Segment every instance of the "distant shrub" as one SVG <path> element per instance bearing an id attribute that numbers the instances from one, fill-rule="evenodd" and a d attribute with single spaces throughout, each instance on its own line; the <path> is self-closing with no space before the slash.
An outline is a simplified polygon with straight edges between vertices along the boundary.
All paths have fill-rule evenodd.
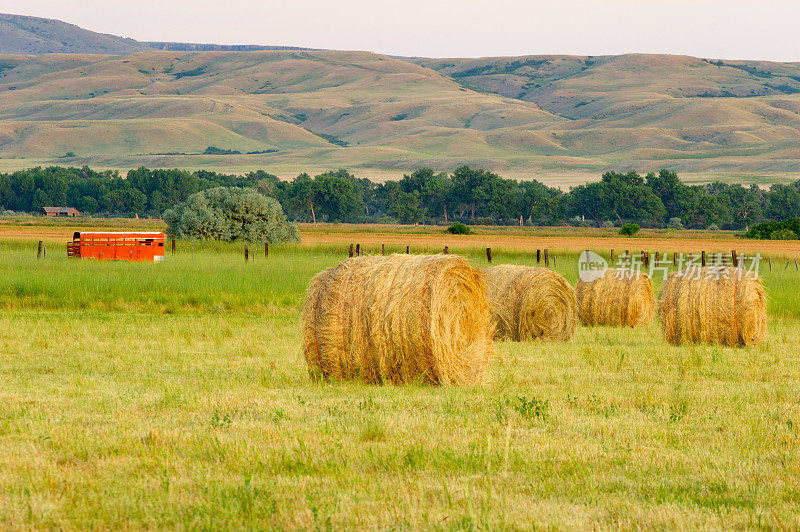
<path id="1" fill-rule="evenodd" d="M 602 227 L 605 228 L 613 228 L 614 226 L 614 222 L 609 220 L 610 221 L 605 221 L 602 223 Z"/>
<path id="2" fill-rule="evenodd" d="M 596 222 L 590 220 L 586 220 L 580 216 L 575 216 L 569 219 L 569 225 L 579 227 L 594 227 L 596 224 Z"/>
<path id="3" fill-rule="evenodd" d="M 474 226 L 475 225 L 497 225 L 497 221 L 493 218 L 489 217 L 476 217 L 473 221 Z"/>
<path id="4" fill-rule="evenodd" d="M 241 154 L 241 152 L 237 150 L 224 149 L 213 146 L 209 146 L 203 153 L 209 155 L 226 155 Z"/>
<path id="5" fill-rule="evenodd" d="M 619 233 L 623 235 L 629 236 L 633 236 L 640 230 L 640 226 L 638 224 L 630 223 L 625 223 L 620 229 Z"/>
<path id="6" fill-rule="evenodd" d="M 174 75 L 176 79 L 180 79 L 184 77 L 191 77 L 198 76 L 202 75 L 206 73 L 205 67 L 199 67 L 194 69 L 186 71 L 175 73 Z"/>
<path id="7" fill-rule="evenodd" d="M 792 231 L 788 229 L 784 228 L 783 229 L 779 229 L 771 233 L 769 239 L 774 240 L 794 240 L 798 239 L 798 235 L 797 235 Z"/>
<path id="8" fill-rule="evenodd" d="M 350 144 L 346 141 L 341 139 L 340 138 L 330 134 L 318 133 L 313 133 L 322 138 L 330 143 L 343 147 L 346 147 Z"/>
<path id="9" fill-rule="evenodd" d="M 171 238 L 185 238 L 208 239 L 227 241 L 266 242 L 275 243 L 296 242 L 300 240 L 299 232 L 296 224 L 287 221 L 279 202 L 273 198 L 265 196 L 250 188 L 217 187 L 192 194 L 187 200 L 164 212 L 163 217 L 167 225 L 167 232 Z"/>
<path id="10" fill-rule="evenodd" d="M 708 226 L 708 230 L 711 231 L 717 231 L 719 230 L 719 226 L 717 224 L 713 223 Z"/>
<path id="11" fill-rule="evenodd" d="M 382 215 L 377 219 L 377 223 L 384 224 L 395 225 L 399 224 L 399 222 L 397 218 L 392 216 L 386 215 Z"/>
<path id="12" fill-rule="evenodd" d="M 684 229 L 681 218 L 677 217 L 674 217 L 669 220 L 667 227 L 670 229 Z"/>
<path id="13" fill-rule="evenodd" d="M 471 229 L 465 224 L 458 222 L 454 224 L 447 228 L 447 232 L 451 234 L 464 235 L 471 234 Z"/>
<path id="14" fill-rule="evenodd" d="M 800 234 L 800 218 L 795 218 L 777 222 L 770 222 L 762 223 L 752 227 L 745 235 L 747 238 L 758 239 L 787 239 L 785 238 L 775 238 L 779 236 L 789 236 L 785 231 L 791 232 L 794 236 L 790 239 L 797 239 Z"/>

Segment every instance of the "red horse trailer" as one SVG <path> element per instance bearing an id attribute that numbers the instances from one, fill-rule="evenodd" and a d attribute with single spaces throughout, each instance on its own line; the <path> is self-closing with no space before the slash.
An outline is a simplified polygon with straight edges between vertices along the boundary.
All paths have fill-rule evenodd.
<path id="1" fill-rule="evenodd" d="M 117 260 L 159 262 L 164 260 L 165 244 L 165 235 L 160 232 L 74 232 L 73 241 L 67 244 L 67 252 L 69 257 L 76 258 L 90 258 L 100 260 Z"/>

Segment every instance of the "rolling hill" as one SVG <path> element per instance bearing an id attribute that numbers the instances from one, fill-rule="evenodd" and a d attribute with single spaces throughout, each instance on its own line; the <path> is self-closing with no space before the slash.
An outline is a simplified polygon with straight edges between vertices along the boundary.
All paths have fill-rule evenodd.
<path id="1" fill-rule="evenodd" d="M 269 50 L 303 50 L 307 48 L 287 46 L 233 45 L 169 42 L 143 42 L 128 38 L 94 32 L 75 25 L 52 19 L 0 13 L 0 54 L 25 54 L 36 55 L 62 53 L 121 55 L 142 51 L 246 51 Z"/>
<path id="2" fill-rule="evenodd" d="M 536 177 L 552 183 L 576 184 L 605 170 L 671 168 L 696 181 L 717 178 L 761 183 L 797 179 L 800 172 L 800 63 L 712 60 L 682 56 L 638 55 L 585 57 L 545 56 L 469 59 L 408 59 L 363 52 L 277 50 L 217 51 L 218 45 L 148 44 L 89 32 L 85 46 L 120 47 L 109 53 L 12 54 L 0 55 L 0 169 L 43 164 L 88 164 L 102 167 L 173 166 L 241 171 L 260 167 L 287 176 L 346 166 L 367 177 L 394 176 L 424 164 L 444 171 L 461 164 L 480 166 L 518 177 Z M 23 51 L 25 38 L 11 39 L 1 32 L 0 49 Z M 204 155 L 209 145 L 241 154 Z M 57 42 L 60 23 L 46 28 Z M 43 40 L 46 32 L 39 28 L 37 38 Z"/>
<path id="3" fill-rule="evenodd" d="M 10 14 L 0 14 L 0 52 L 7 54 L 85 53 L 94 54 L 124 54 L 151 49 L 149 45 L 129 39 L 94 32 L 57 20 Z"/>

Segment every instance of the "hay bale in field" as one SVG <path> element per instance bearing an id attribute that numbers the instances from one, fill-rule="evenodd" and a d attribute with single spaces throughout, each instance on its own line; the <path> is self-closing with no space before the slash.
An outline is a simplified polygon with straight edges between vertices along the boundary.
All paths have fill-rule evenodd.
<path id="1" fill-rule="evenodd" d="M 320 273 L 311 280 L 302 314 L 304 354 L 312 376 L 328 379 L 359 379 L 369 383 L 386 383 L 401 384 L 416 381 L 433 384 L 469 384 L 481 381 L 491 353 L 492 339 L 489 308 L 482 274 L 457 255 L 413 255 L 396 254 L 388 256 L 355 257 Z"/>
<path id="2" fill-rule="evenodd" d="M 752 273 L 739 268 L 721 267 L 692 267 L 671 275 L 663 286 L 659 297 L 658 312 L 665 340 L 676 345 L 687 343 L 708 343 L 729 346 L 748 346 L 758 344 L 766 335 L 766 298 L 761 281 Z"/>
<path id="3" fill-rule="evenodd" d="M 516 341 L 525 341 L 540 338 L 566 341 L 572 337 L 577 327 L 576 295 L 574 289 L 561 275 L 548 269 L 514 265 L 500 265 L 483 270 L 492 316 L 496 339 L 510 339 Z"/>
<path id="4" fill-rule="evenodd" d="M 646 324 L 652 320 L 655 308 L 655 298 L 652 283 L 648 275 L 631 270 L 615 269 L 607 269 L 603 276 L 589 282 L 579 280 L 576 290 L 579 318 L 582 325 L 603 325 L 635 327 Z"/>

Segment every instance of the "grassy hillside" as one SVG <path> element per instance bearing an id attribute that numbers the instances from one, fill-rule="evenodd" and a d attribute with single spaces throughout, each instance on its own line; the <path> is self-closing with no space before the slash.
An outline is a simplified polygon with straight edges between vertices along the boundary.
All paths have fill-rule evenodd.
<path id="1" fill-rule="evenodd" d="M 445 170 L 464 164 L 488 168 L 515 177 L 534 177 L 561 184 L 579 183 L 608 169 L 676 169 L 693 182 L 716 178 L 764 183 L 795 179 L 800 167 L 800 64 L 726 61 L 720 62 L 687 57 L 638 55 L 603 57 L 537 57 L 480 59 L 405 60 L 364 52 L 304 51 L 189 52 L 158 51 L 119 56 L 82 55 L 0 56 L 0 169 L 58 163 L 114 168 L 174 166 L 242 171 L 261 167 L 286 176 L 346 166 L 367 177 L 390 177 L 423 165 Z M 207 146 L 239 151 L 240 155 L 202 155 Z M 60 159 L 70 151 L 76 157 Z"/>
<path id="2" fill-rule="evenodd" d="M 421 60 L 417 62 L 448 75 L 467 87 L 535 103 L 545 110 L 571 121 L 571 127 L 553 136 L 554 143 L 574 154 L 599 155 L 603 160 L 634 165 L 638 162 L 658 161 L 695 171 L 711 171 L 760 168 L 791 172 L 798 171 L 798 142 L 800 138 L 800 63 L 717 61 L 681 56 L 636 55 L 598 57 L 542 56 L 464 60 Z"/>
<path id="3" fill-rule="evenodd" d="M 94 32 L 57 20 L 26 16 L 0 13 L 0 52 L 14 54 L 77 53 L 112 54 L 125 54 L 150 49 L 149 45 L 129 39 Z"/>
<path id="4" fill-rule="evenodd" d="M 302 48 L 282 46 L 240 45 L 228 45 L 172 42 L 142 42 L 132 39 L 94 32 L 58 20 L 27 16 L 0 13 L 0 53 L 9 54 L 30 54 L 35 55 L 57 53 L 107 54 L 118 55 L 134 53 L 140 51 L 164 50 L 169 51 L 226 51 L 281 50 L 298 50 Z"/>
<path id="5" fill-rule="evenodd" d="M 510 121 L 530 127 L 548 127 L 566 120 L 541 110 L 535 104 L 476 93 L 427 68 L 376 54 L 353 52 L 217 52 L 185 53 L 148 52 L 121 57 L 71 55 L 26 57 L 0 56 L 10 67 L 0 74 L 0 154 L 46 158 L 70 152 L 97 159 L 115 156 L 123 167 L 162 153 L 198 154 L 211 145 L 243 152 L 277 150 L 268 157 L 258 157 L 262 166 L 277 158 L 296 167 L 363 164 L 392 165 L 403 169 L 469 153 L 471 158 L 498 159 L 510 156 L 517 143 L 503 143 Z M 170 163 L 182 164 L 193 155 L 172 156 Z"/>

